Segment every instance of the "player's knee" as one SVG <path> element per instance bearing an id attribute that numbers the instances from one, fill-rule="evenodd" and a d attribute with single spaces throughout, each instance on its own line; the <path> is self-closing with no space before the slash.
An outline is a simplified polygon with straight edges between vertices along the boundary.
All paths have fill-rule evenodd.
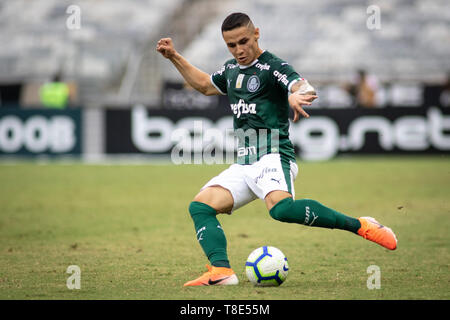
<path id="1" fill-rule="evenodd" d="M 210 215 L 214 215 L 214 217 L 217 213 L 216 210 L 207 204 L 197 201 L 196 202 L 195 200 L 191 202 L 188 209 L 191 216 L 191 217 L 195 217 L 193 216 L 201 214 Z"/>
<path id="2" fill-rule="evenodd" d="M 294 202 L 295 201 L 291 198 L 285 198 L 274 205 L 269 212 L 272 218 L 279 221 L 284 222 L 292 222 L 290 217 L 293 215 L 291 213 L 293 209 L 292 207 Z"/>
<path id="3" fill-rule="evenodd" d="M 218 213 L 230 213 L 232 209 L 234 204 L 234 200 L 232 196 L 230 191 L 222 187 L 218 186 L 212 186 L 204 189 L 200 192 L 194 197 L 193 202 L 199 202 L 207 205 L 213 208 Z"/>

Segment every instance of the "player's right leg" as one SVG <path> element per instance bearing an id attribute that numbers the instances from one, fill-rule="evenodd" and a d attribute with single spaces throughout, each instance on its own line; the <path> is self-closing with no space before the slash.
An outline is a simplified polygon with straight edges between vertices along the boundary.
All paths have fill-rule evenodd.
<path id="1" fill-rule="evenodd" d="M 249 188 L 244 178 L 245 166 L 234 164 L 209 181 L 208 181 L 191 203 L 189 207 L 189 211 L 194 222 L 197 238 L 205 254 L 212 265 L 208 272 L 195 280 L 187 282 L 185 286 L 211 285 L 214 284 L 237 284 L 238 280 L 230 265 L 227 254 L 227 244 L 224 232 L 216 216 L 219 213 L 231 213 L 241 207 L 257 198 L 255 194 Z"/>
<path id="2" fill-rule="evenodd" d="M 184 284 L 184 286 L 224 285 L 229 285 L 238 284 L 238 278 L 230 266 L 227 254 L 227 241 L 223 230 L 216 216 L 219 213 L 227 213 L 232 211 L 234 201 L 230 191 L 220 186 L 210 186 L 200 191 L 191 203 L 189 207 L 189 211 L 194 222 L 197 238 L 205 254 L 213 267 L 208 267 L 208 271 L 198 278 Z"/>
<path id="3" fill-rule="evenodd" d="M 219 185 L 213 185 L 201 190 L 195 197 L 193 201 L 200 202 L 206 204 L 215 209 L 217 213 L 230 213 L 232 210 L 234 204 L 234 200 L 232 195 L 230 191 L 223 187 Z"/>

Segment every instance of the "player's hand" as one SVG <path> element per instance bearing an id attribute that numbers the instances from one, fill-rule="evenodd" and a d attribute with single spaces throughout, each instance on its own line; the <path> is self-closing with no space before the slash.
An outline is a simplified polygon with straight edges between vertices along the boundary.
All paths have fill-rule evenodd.
<path id="1" fill-rule="evenodd" d="M 162 54 L 165 58 L 170 59 L 175 56 L 176 52 L 176 51 L 174 48 L 173 43 L 171 38 L 163 38 L 159 40 L 157 44 L 156 50 Z"/>
<path id="2" fill-rule="evenodd" d="M 294 93 L 289 96 L 288 100 L 290 105 L 294 112 L 294 117 L 293 122 L 297 122 L 299 120 L 300 116 L 300 115 L 306 118 L 309 118 L 309 114 L 305 111 L 304 112 L 303 106 L 307 105 L 311 105 L 312 103 L 318 96 L 314 94 L 302 94 Z"/>

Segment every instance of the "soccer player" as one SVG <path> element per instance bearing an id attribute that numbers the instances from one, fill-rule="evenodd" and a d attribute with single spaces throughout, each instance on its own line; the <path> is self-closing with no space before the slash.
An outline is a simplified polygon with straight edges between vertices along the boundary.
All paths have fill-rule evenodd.
<path id="1" fill-rule="evenodd" d="M 193 88 L 206 95 L 227 95 L 234 115 L 234 129 L 238 134 L 238 145 L 237 162 L 206 183 L 190 204 L 189 211 L 194 223 L 197 238 L 212 267 L 208 266 L 208 271 L 198 278 L 183 284 L 187 286 L 220 285 L 238 285 L 238 278 L 231 268 L 227 254 L 227 243 L 224 231 L 216 216 L 220 213 L 231 213 L 246 204 L 258 198 L 264 200 L 271 217 L 282 222 L 295 223 L 309 226 L 347 230 L 391 250 L 396 249 L 397 239 L 391 229 L 380 224 L 374 219 L 369 217 L 353 218 L 323 205 L 317 201 L 309 199 L 294 200 L 294 183 L 298 170 L 293 146 L 289 139 L 289 106 L 294 110 L 294 123 L 301 117 L 310 117 L 301 106 L 310 105 L 317 98 L 314 88 L 294 70 L 292 66 L 268 51 L 261 49 L 258 44 L 260 32 L 245 13 L 232 13 L 224 20 L 222 26 L 222 36 L 229 51 L 234 58 L 229 60 L 216 72 L 210 75 L 195 67 L 176 51 L 170 38 L 164 38 L 158 41 L 156 50 L 170 60 L 184 78 Z"/>

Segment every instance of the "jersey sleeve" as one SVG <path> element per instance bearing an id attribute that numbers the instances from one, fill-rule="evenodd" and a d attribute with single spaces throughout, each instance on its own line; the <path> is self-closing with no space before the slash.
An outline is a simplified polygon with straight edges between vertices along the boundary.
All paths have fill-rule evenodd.
<path id="1" fill-rule="evenodd" d="M 223 95 L 227 95 L 227 88 L 226 69 L 224 64 L 221 69 L 215 72 L 210 76 L 211 82 L 216 89 Z"/>
<path id="2" fill-rule="evenodd" d="M 294 69 L 291 65 L 286 62 L 282 60 L 277 60 L 272 64 L 274 67 L 273 75 L 275 80 L 281 88 L 283 90 L 289 93 L 292 85 L 296 82 L 303 79 Z"/>

